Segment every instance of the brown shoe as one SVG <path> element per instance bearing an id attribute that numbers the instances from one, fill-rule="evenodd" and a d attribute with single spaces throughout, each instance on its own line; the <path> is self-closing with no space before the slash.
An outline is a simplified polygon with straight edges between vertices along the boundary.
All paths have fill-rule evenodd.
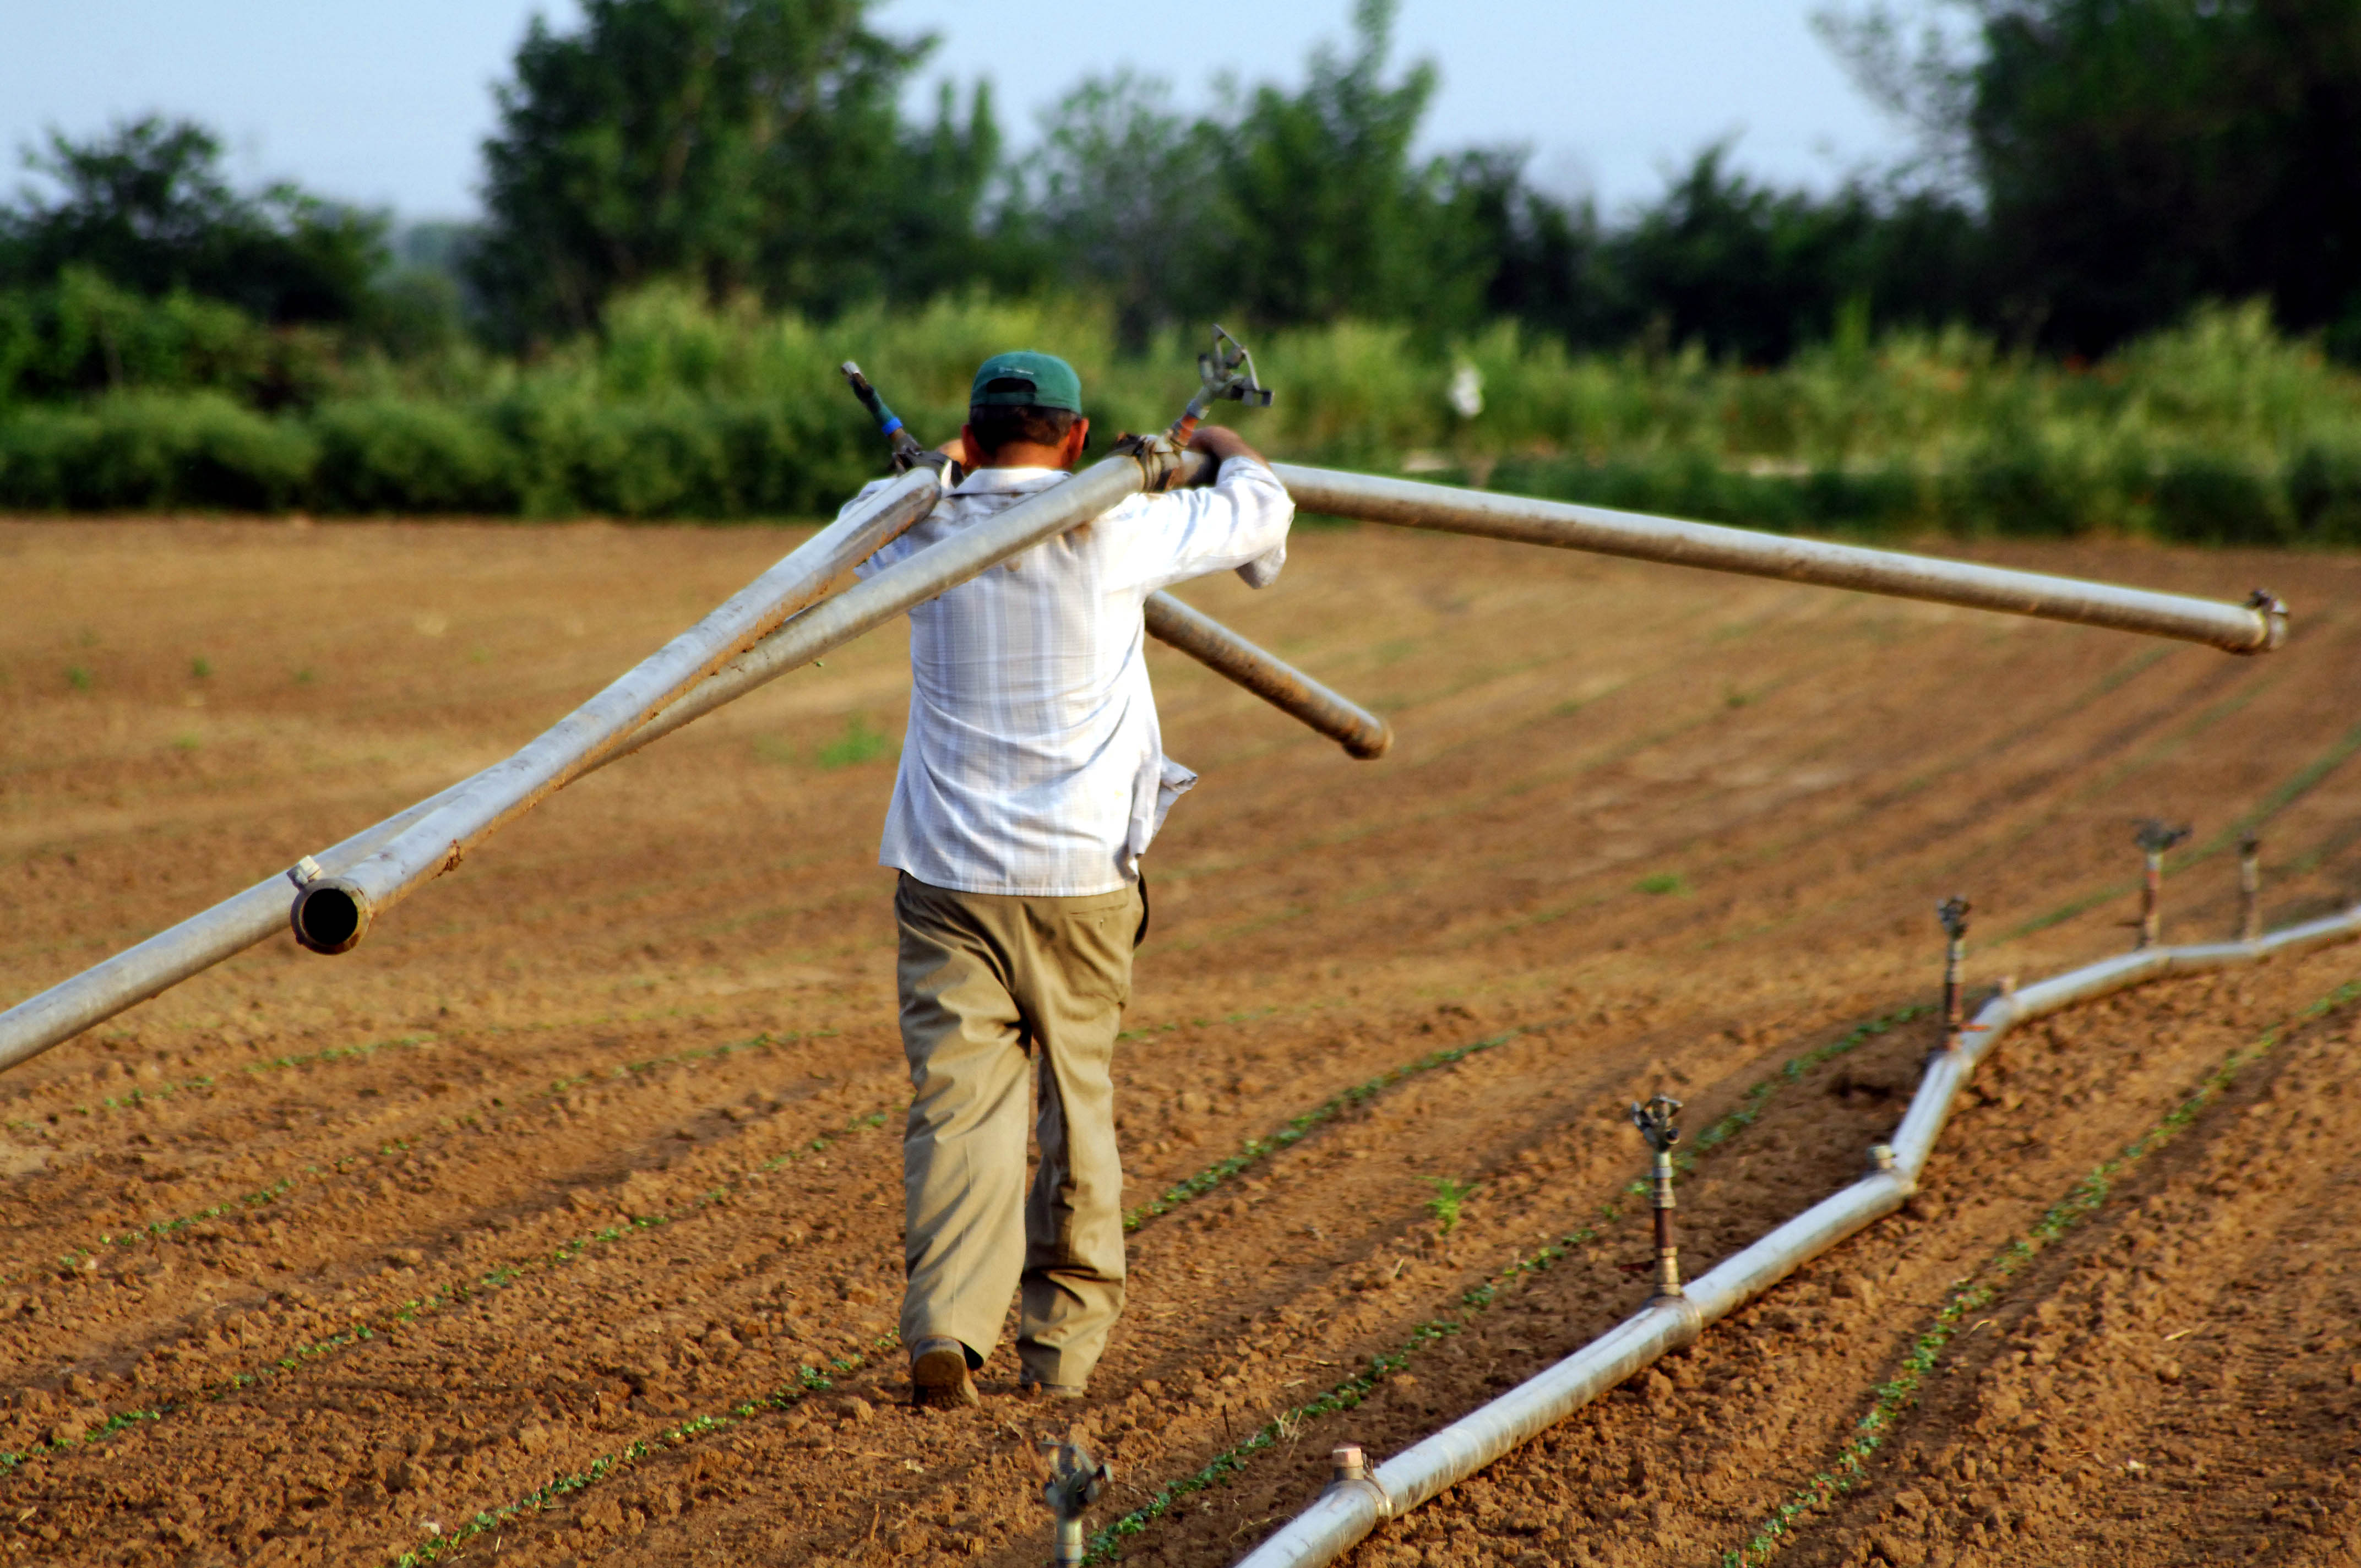
<path id="1" fill-rule="evenodd" d="M 921 1408 L 973 1408 L 981 1404 L 967 1360 L 966 1349 L 958 1340 L 948 1337 L 928 1337 L 912 1346 L 911 1374 L 913 1407 Z"/>
<path id="2" fill-rule="evenodd" d="M 1042 1382 L 1021 1375 L 1017 1391 L 1020 1398 L 1038 1401 L 1079 1401 L 1087 1398 L 1087 1387 L 1083 1385 L 1069 1385 Z"/>

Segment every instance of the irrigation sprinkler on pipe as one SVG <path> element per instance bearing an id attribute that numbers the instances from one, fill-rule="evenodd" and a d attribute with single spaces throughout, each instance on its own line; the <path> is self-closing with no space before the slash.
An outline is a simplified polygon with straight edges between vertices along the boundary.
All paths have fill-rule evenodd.
<path id="1" fill-rule="evenodd" d="M 923 447 L 900 418 L 892 411 L 855 362 L 847 359 L 839 368 L 852 391 L 875 421 L 892 447 L 892 462 L 897 474 L 907 473 L 914 467 L 926 466 L 941 474 L 946 488 L 959 480 L 957 467 L 947 455 Z"/>
<path id="2" fill-rule="evenodd" d="M 2361 938 L 2361 904 L 2345 911 L 2269 934 L 2252 943 L 2203 944 L 2116 957 L 2018 989 L 2004 977 L 2002 994 L 1979 1010 L 1975 1041 L 1955 1055 L 1939 1055 L 1929 1062 L 1893 1142 L 1872 1146 L 1870 1173 L 1771 1231 L 1697 1277 L 1677 1301 L 1654 1301 L 1554 1365 L 1376 1466 L 1365 1486 L 1334 1485 L 1242 1559 L 1237 1568 L 1323 1568 L 1389 1520 L 1402 1518 L 1612 1389 L 1813 1260 L 1902 1206 L 1913 1192 L 1952 1105 L 1977 1068 L 2010 1030 L 2067 1008 L 2171 975 L 2216 972 Z"/>
<path id="3" fill-rule="evenodd" d="M 2249 942 L 2257 940 L 2260 934 L 2260 906 L 2261 875 L 2259 858 L 2260 838 L 2250 831 L 2242 837 L 2239 845 L 2239 872 L 2241 900 L 2240 940 Z"/>
<path id="4" fill-rule="evenodd" d="M 1942 1002 L 1945 1049 L 1956 1049 L 1960 1044 L 1964 1021 L 1960 985 L 1970 905 L 1964 897 L 1954 894 L 1938 906 L 1938 917 L 1948 938 Z"/>
<path id="5" fill-rule="evenodd" d="M 2164 853 L 2191 836 L 2191 828 L 2187 825 L 2173 828 L 2158 819 L 2143 819 L 2136 830 L 2134 839 L 2144 854 L 2143 902 L 2136 951 L 2157 946 L 2160 939 L 2160 899 Z"/>
<path id="6" fill-rule="evenodd" d="M 1077 1568 L 1086 1560 L 1087 1545 L 1082 1524 L 1083 1512 L 1099 1497 L 1112 1479 L 1112 1467 L 1094 1458 L 1079 1436 L 1064 1442 L 1044 1436 L 1037 1444 L 1047 1464 L 1048 1477 L 1043 1486 L 1043 1497 L 1056 1518 L 1056 1545 L 1050 1562 L 1054 1568 Z"/>
<path id="7" fill-rule="evenodd" d="M 1683 1296 L 1672 1216 L 1676 1204 L 1673 1150 L 1680 1134 L 1673 1122 L 1683 1102 L 1660 1092 L 1644 1104 L 1633 1102 L 1630 1117 L 1653 1153 L 1653 1232 L 1657 1255 L 1657 1287 L 1653 1300 L 1666 1300 Z"/>
<path id="8" fill-rule="evenodd" d="M 1214 401 L 1230 400 L 1252 407 L 1269 407 L 1274 392 L 1260 386 L 1250 352 L 1218 323 L 1214 323 L 1213 349 L 1197 356 L 1202 387 L 1167 433 L 1168 440 L 1184 447 Z"/>

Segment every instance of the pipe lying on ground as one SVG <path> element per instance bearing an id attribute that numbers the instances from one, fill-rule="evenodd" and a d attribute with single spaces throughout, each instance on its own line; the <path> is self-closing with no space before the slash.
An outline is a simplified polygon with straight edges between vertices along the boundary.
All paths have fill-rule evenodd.
<path id="1" fill-rule="evenodd" d="M 1892 1143 L 1872 1152 L 1879 1168 L 1762 1237 L 1689 1283 L 1679 1299 L 1658 1299 L 1574 1354 L 1359 1477 L 1342 1480 L 1238 1563 L 1238 1568 L 1309 1568 L 1334 1562 L 1377 1528 L 1464 1480 L 1698 1334 L 1710 1325 L 1908 1201 L 1959 1092 L 1982 1059 L 2016 1025 L 2149 981 L 2249 964 L 2361 936 L 2361 905 L 2255 940 L 2148 949 L 2092 964 L 1994 999 L 1982 1008 L 1958 1048 L 1936 1051 Z"/>
<path id="2" fill-rule="evenodd" d="M 941 488 L 940 473 L 916 468 L 893 481 L 864 505 L 824 529 L 738 593 L 517 752 L 465 781 L 436 807 L 342 871 L 305 881 L 292 905 L 291 922 L 298 941 L 313 951 L 332 954 L 349 950 L 364 938 L 372 918 L 425 881 L 456 865 L 468 849 L 587 769 L 710 674 L 818 598 L 833 581 L 932 510 Z"/>
<path id="3" fill-rule="evenodd" d="M 1950 560 L 1792 537 L 1649 515 L 1279 463 L 1273 468 L 1301 509 L 1338 516 L 1846 588 L 2191 641 L 2241 653 L 2266 652 L 2283 644 L 2287 609 L 2266 592 L 2244 606 Z"/>
<path id="4" fill-rule="evenodd" d="M 1393 740 L 1389 724 L 1165 592 L 1149 596 L 1144 608 L 1147 632 L 1224 676 L 1343 746 L 1351 756 L 1367 761 L 1383 757 Z"/>

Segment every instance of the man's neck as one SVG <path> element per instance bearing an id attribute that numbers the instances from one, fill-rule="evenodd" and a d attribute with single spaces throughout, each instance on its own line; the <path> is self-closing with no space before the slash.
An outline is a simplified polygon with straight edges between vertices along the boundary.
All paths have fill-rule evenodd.
<path id="1" fill-rule="evenodd" d="M 980 466 L 984 468 L 1041 468 L 1057 469 L 1064 467 L 1060 448 L 1052 445 L 1014 441 L 986 456 Z"/>

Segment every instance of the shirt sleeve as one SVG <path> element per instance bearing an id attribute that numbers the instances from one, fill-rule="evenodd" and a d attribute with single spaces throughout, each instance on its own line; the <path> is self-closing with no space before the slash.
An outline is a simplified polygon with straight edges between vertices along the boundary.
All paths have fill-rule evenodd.
<path id="1" fill-rule="evenodd" d="M 900 558 L 906 551 L 904 542 L 908 538 L 906 532 L 856 565 L 854 569 L 856 579 L 863 580 Z M 838 519 L 841 520 L 878 492 L 895 482 L 894 476 L 871 480 L 839 510 Z"/>
<path id="2" fill-rule="evenodd" d="M 1147 592 L 1208 574 L 1244 565 L 1283 549 L 1294 510 L 1293 501 L 1268 466 L 1253 458 L 1233 457 L 1223 464 L 1214 485 L 1144 498 L 1123 510 L 1129 514 L 1103 521 L 1119 544 L 1115 574 L 1123 586 Z"/>

